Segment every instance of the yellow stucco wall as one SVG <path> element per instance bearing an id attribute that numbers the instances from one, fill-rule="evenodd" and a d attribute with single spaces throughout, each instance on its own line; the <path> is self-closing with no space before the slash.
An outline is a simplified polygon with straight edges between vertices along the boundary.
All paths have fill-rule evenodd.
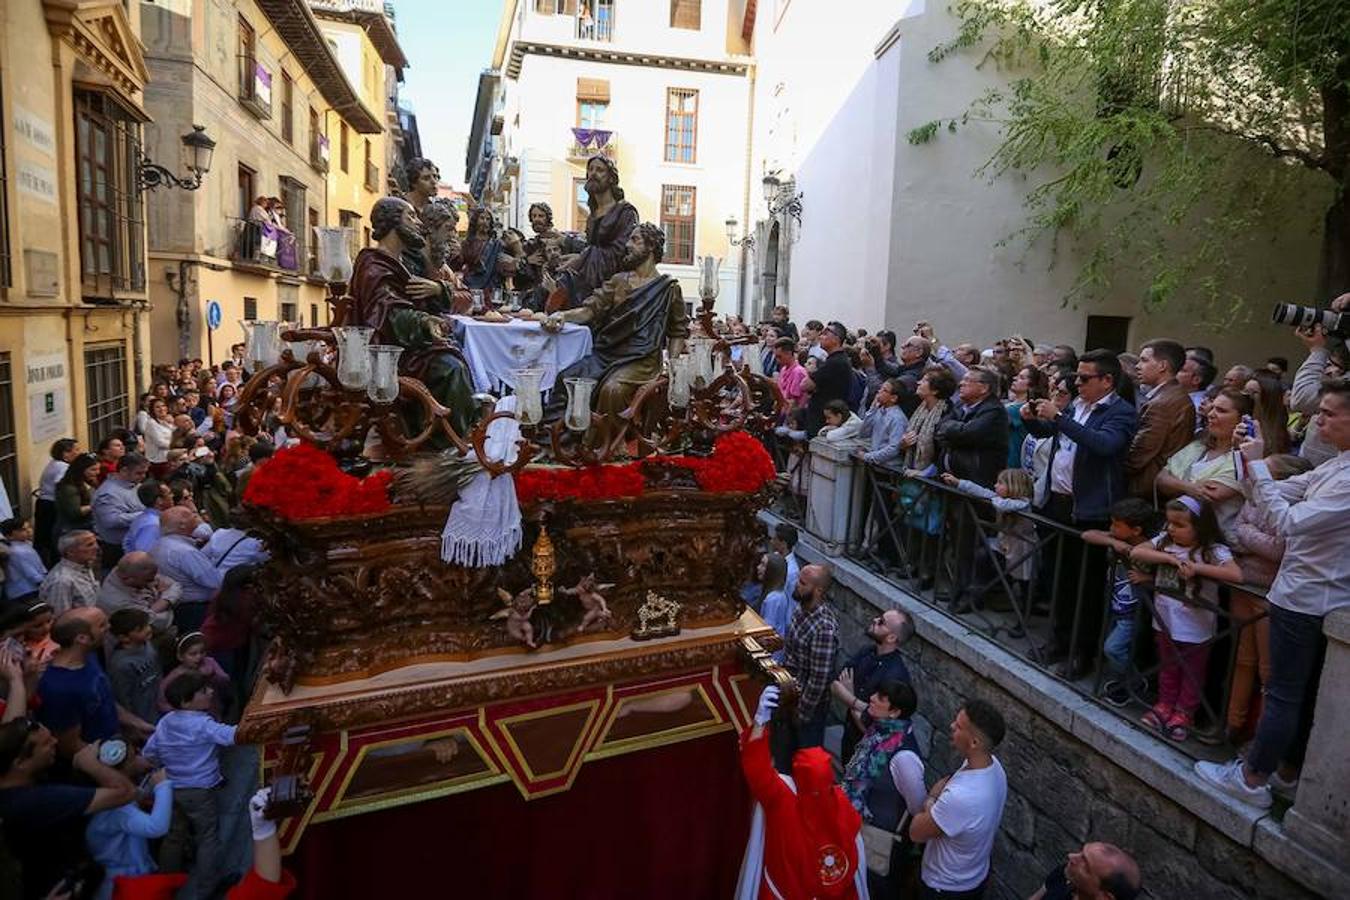
<path id="1" fill-rule="evenodd" d="M 84 370 L 86 349 L 116 347 L 122 354 L 126 401 L 148 374 L 148 331 L 140 328 L 145 291 L 120 293 L 121 306 L 85 306 L 81 293 L 74 129 L 74 81 L 97 84 L 107 60 L 117 57 L 111 68 L 133 75 L 129 84 L 110 84 L 110 90 L 132 106 L 140 106 L 142 85 L 137 70 L 139 9 L 128 11 L 118 0 L 82 5 L 77 12 L 59 4 L 49 11 L 40 0 L 0 3 L 0 74 L 4 157 L 6 223 L 12 275 L 9 286 L 0 286 L 0 353 L 8 354 L 12 380 L 6 400 L 12 405 L 18 482 L 9 499 L 24 514 L 31 512 L 30 493 L 49 457 L 50 442 L 68 435 L 89 443 L 88 392 Z M 131 46 L 130 55 L 117 56 L 118 48 L 104 38 L 110 32 Z M 83 57 L 75 51 L 76 33 L 92 52 L 104 57 Z"/>

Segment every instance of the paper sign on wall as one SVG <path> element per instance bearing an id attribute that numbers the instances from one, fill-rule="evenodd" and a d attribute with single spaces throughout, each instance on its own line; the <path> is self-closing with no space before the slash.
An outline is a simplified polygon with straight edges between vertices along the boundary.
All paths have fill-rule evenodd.
<path id="1" fill-rule="evenodd" d="M 35 354 L 28 357 L 25 368 L 29 407 L 29 431 L 31 440 L 35 443 L 45 443 L 71 435 L 68 392 L 67 357 L 63 351 L 46 354 Z"/>

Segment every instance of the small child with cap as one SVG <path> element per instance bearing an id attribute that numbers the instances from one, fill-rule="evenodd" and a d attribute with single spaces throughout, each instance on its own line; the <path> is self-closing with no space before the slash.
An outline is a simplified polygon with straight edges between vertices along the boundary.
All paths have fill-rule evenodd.
<path id="1" fill-rule="evenodd" d="M 163 837 L 169 830 L 173 806 L 173 788 L 164 769 L 158 769 L 147 778 L 136 800 L 119 807 L 104 810 L 93 815 L 86 828 L 86 839 L 91 855 L 105 870 L 104 880 L 95 896 L 96 900 L 108 900 L 114 896 L 115 882 L 150 875 L 157 869 L 149 848 L 149 841 Z M 135 757 L 125 741 L 115 739 L 102 742 L 98 750 L 99 762 L 130 776 L 135 766 Z M 151 876 L 182 884 L 187 876 Z"/>

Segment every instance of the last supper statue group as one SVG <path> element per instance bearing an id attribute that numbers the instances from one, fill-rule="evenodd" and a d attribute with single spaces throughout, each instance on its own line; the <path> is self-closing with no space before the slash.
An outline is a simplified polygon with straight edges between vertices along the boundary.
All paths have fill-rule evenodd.
<path id="1" fill-rule="evenodd" d="M 350 302 L 335 314 L 334 325 L 366 325 L 380 344 L 402 347 L 399 370 L 420 380 L 441 404 L 452 410 L 456 431 L 466 433 L 474 414 L 473 389 L 462 351 L 454 344 L 446 314 L 467 311 L 464 296 L 506 278 L 539 285 L 535 305 L 549 312 L 537 316 L 546 331 L 557 331 L 566 321 L 586 325 L 593 332 L 592 353 L 559 373 L 554 399 L 565 398 L 564 379 L 580 377 L 596 380 L 596 411 L 615 414 L 626 408 L 639 386 L 655 378 L 662 369 L 663 350 L 678 356 L 689 331 L 680 285 L 656 269 L 664 253 L 665 233 L 657 224 L 639 223 L 637 210 L 625 200 L 615 162 L 597 155 L 587 163 L 586 188 L 592 212 L 584 245 L 575 253 L 560 255 L 561 239 L 553 229 L 547 204 L 535 204 L 530 215 L 535 238 L 510 243 L 520 256 L 508 255 L 489 210 L 477 209 L 470 217 L 469 239 L 460 247 L 455 230 L 457 216 L 452 206 L 434 194 L 438 171 L 428 160 L 414 160 L 409 167 L 410 190 L 403 196 L 377 200 L 371 212 L 373 246 L 362 250 L 356 258 L 350 284 Z M 548 408 L 551 418 L 562 414 L 557 401 Z"/>

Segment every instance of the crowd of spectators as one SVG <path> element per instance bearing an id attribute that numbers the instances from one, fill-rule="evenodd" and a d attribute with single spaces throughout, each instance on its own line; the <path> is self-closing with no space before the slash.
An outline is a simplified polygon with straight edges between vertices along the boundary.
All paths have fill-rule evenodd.
<path id="1" fill-rule="evenodd" d="M 1313 713 L 1325 615 L 1350 603 L 1350 404 L 1346 348 L 1317 326 L 1296 332 L 1309 351 L 1295 371 L 1283 357 L 1220 370 L 1210 349 L 1161 338 L 1144 343 L 1137 353 L 1040 345 L 1015 335 L 984 351 L 965 343 L 949 349 L 923 321 L 905 339 L 812 320 L 797 330 L 782 308 L 760 328 L 757 352 L 790 408 L 775 433 L 790 476 L 816 438 L 852 449 L 860 463 L 889 470 L 903 479 L 892 497 L 905 528 L 926 540 L 944 532 L 946 565 L 906 571 L 957 614 L 984 607 L 1004 592 L 1019 616 L 1011 636 L 1030 640 L 1029 655 L 1072 681 L 1103 665 L 1100 695 L 1117 708 L 1139 703 L 1138 723 L 1171 741 L 1191 738 L 1204 696 L 1220 694 L 1212 725 L 1238 754 L 1230 763 L 1197 762 L 1195 771 L 1213 789 L 1266 809 L 1273 790 L 1294 786 Z M 872 865 L 873 896 L 979 897 L 988 882 L 988 848 L 978 822 L 998 822 L 1004 787 L 992 751 L 1003 734 L 995 712 L 967 702 L 950 737 L 966 765 L 934 786 L 936 808 L 920 796 L 913 776 L 924 769 L 904 738 L 915 702 L 898 648 L 914 630 L 905 613 L 887 609 L 866 630 L 871 642 L 843 660 L 828 568 L 795 560 L 796 528 L 778 524 L 764 549 L 773 584 L 746 585 L 751 606 L 773 597 L 772 624 L 786 642 L 782 660 L 801 686 L 796 710 L 773 719 L 798 748 L 819 744 L 829 722 L 843 720 L 843 787 L 863 819 L 900 835 L 891 867 Z M 1037 897 L 1136 895 L 1140 870 L 1122 849 L 1090 842 L 1049 875 Z M 1223 622 L 1235 646 L 1231 681 L 1209 662 Z M 909 489 L 950 500 L 935 519 L 905 497 Z M 1042 549 L 1051 530 L 1063 535 L 1053 560 Z M 857 515 L 870 516 L 879 500 L 869 498 Z M 1004 578 L 976 578 L 993 565 Z M 907 874 L 877 878 L 878 867 Z M 1332 307 L 1350 311 L 1349 294 Z M 883 781 L 887 797 L 870 793 Z"/>
<path id="2" fill-rule="evenodd" d="M 196 360 L 159 368 L 134 421 L 104 437 L 91 453 L 70 437 L 55 442 L 40 481 L 33 521 L 15 517 L 3 523 L 0 679 L 4 713 L 0 714 L 0 896 L 42 898 L 137 896 L 195 898 L 283 897 L 293 883 L 281 874 L 274 826 L 258 807 L 252 810 L 255 868 L 247 873 L 248 834 L 223 824 L 241 822 L 257 769 L 223 764 L 256 672 L 262 643 L 249 614 L 255 575 L 266 551 L 231 520 L 249 476 L 272 455 L 272 444 L 232 430 L 233 405 L 245 376 L 240 346 L 235 357 L 210 370 Z"/>

